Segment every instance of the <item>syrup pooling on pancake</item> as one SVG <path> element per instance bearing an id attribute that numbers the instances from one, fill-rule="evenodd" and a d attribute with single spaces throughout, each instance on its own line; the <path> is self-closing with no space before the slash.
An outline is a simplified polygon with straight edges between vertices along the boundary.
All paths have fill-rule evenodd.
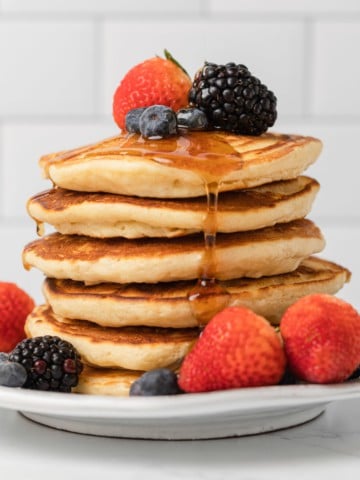
<path id="1" fill-rule="evenodd" d="M 209 174 L 209 160 L 211 160 L 212 172 L 217 177 L 218 173 L 215 168 L 215 164 L 219 165 L 220 175 L 224 170 L 224 164 L 221 160 L 227 155 L 226 163 L 229 167 L 229 153 L 232 157 L 235 150 L 234 164 L 239 161 L 240 151 L 242 160 L 246 163 L 257 158 L 270 160 L 278 156 L 284 156 L 295 148 L 306 145 L 310 141 L 320 142 L 314 138 L 287 134 L 266 133 L 259 137 L 244 136 L 221 132 L 191 132 L 187 133 L 183 131 L 179 136 L 159 140 L 143 139 L 136 134 L 115 136 L 98 143 L 75 149 L 46 155 L 40 159 L 40 166 L 48 176 L 51 165 L 73 162 L 80 162 L 85 159 L 96 159 L 100 157 L 113 158 L 115 162 L 123 155 L 145 157 L 174 168 L 203 171 L 205 175 Z M 233 164 L 228 171 L 233 171 Z M 236 149 L 230 145 L 236 145 Z"/>
<path id="2" fill-rule="evenodd" d="M 145 139 L 135 134 L 130 135 L 122 142 L 120 153 L 132 156 L 142 156 L 174 168 L 190 170 L 198 174 L 201 178 L 207 184 L 214 182 L 220 182 L 225 175 L 242 167 L 242 154 L 235 149 L 226 141 L 226 137 L 215 133 L 209 134 L 209 132 L 193 132 L 186 134 L 182 134 L 164 139 L 150 140 L 152 139 Z"/>

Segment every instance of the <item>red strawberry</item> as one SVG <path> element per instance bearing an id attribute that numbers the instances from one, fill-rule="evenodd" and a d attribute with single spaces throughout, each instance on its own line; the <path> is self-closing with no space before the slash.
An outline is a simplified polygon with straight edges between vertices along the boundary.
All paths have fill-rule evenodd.
<path id="1" fill-rule="evenodd" d="M 360 316 L 352 306 L 344 301 L 326 294 L 314 294 L 304 297 L 287 309 L 280 323 L 280 329 L 284 342 L 289 366 L 292 372 L 300 379 L 314 383 L 335 383 L 345 381 L 360 364 Z"/>
<path id="2" fill-rule="evenodd" d="M 0 352 L 9 352 L 15 347 L 17 343 L 25 338 L 24 326 L 27 315 L 31 312 L 35 305 L 33 300 L 26 292 L 21 289 L 14 283 L 0 282 Z"/>
<path id="3" fill-rule="evenodd" d="M 158 57 L 151 58 L 133 67 L 125 76 L 122 80 L 115 93 L 113 101 L 113 116 L 116 123 L 121 129 L 125 129 L 125 117 L 128 112 L 135 108 L 146 107 L 157 104 L 170 107 L 175 111 L 188 105 L 188 93 L 192 84 L 191 79 L 178 63 L 173 59 L 169 53 L 165 50 L 165 59 Z"/>
<path id="4" fill-rule="evenodd" d="M 286 361 L 280 337 L 264 318 L 245 308 L 235 307 L 230 307 L 215 315 L 205 328 L 195 346 L 185 358 L 181 367 L 179 375 L 179 385 L 185 392 L 200 392 L 235 388 L 271 385 L 279 383 L 284 373 Z"/>

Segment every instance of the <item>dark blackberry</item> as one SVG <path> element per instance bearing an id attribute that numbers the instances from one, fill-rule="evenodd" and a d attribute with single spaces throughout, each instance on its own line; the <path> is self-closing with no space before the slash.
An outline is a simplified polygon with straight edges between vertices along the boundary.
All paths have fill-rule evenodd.
<path id="1" fill-rule="evenodd" d="M 277 100 L 274 94 L 255 77 L 251 75 L 246 66 L 233 63 L 222 65 L 205 62 L 204 66 L 196 74 L 188 96 L 190 105 L 199 108 L 206 114 L 210 125 L 214 128 L 247 135 L 259 135 L 263 133 L 274 124 L 277 117 L 276 104 Z"/>
<path id="2" fill-rule="evenodd" d="M 171 370 L 164 368 L 159 368 L 146 372 L 131 385 L 130 392 L 130 396 L 147 396 L 170 395 L 178 394 L 182 392 L 177 383 L 177 375 Z"/>
<path id="3" fill-rule="evenodd" d="M 9 355 L 9 361 L 20 363 L 27 370 L 27 379 L 23 387 L 29 389 L 68 392 L 77 385 L 79 375 L 83 368 L 80 356 L 72 345 L 58 337 L 54 336 L 43 336 L 26 339 L 19 343 Z"/>

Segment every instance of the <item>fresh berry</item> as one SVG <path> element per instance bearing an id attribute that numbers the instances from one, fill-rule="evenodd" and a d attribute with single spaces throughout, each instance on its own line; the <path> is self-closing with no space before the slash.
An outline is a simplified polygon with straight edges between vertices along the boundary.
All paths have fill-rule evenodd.
<path id="1" fill-rule="evenodd" d="M 360 376 L 360 366 L 358 367 L 357 367 L 353 373 L 346 379 L 348 380 L 354 380 L 359 378 Z"/>
<path id="2" fill-rule="evenodd" d="M 188 75 L 165 49 L 165 59 L 158 57 L 151 58 L 133 67 L 125 76 L 122 80 L 115 93 L 113 101 L 113 112 L 114 120 L 121 129 L 125 129 L 125 116 L 130 110 L 141 107 L 146 107 L 157 104 L 165 105 L 171 107 L 175 112 L 188 104 L 188 95 L 191 85 L 191 81 Z"/>
<path id="3" fill-rule="evenodd" d="M 3 352 L 0 352 L 0 362 L 4 362 L 8 361 L 8 354 Z"/>
<path id="4" fill-rule="evenodd" d="M 0 385 L 10 387 L 22 387 L 25 383 L 27 379 L 27 373 L 25 368 L 21 364 L 14 362 L 6 361 L 2 361 L 4 362 L 0 362 Z"/>
<path id="5" fill-rule="evenodd" d="M 189 93 L 189 99 L 190 105 L 199 108 L 205 112 L 211 126 L 215 128 L 246 135 L 260 135 L 273 125 L 277 117 L 276 104 L 276 97 L 271 91 L 249 72 L 246 66 L 233 63 L 222 65 L 206 62 L 202 68 L 196 73 L 192 87 Z"/>
<path id="6" fill-rule="evenodd" d="M 205 113 L 201 110 L 197 108 L 187 108 L 185 109 L 180 109 L 177 113 L 177 119 L 178 127 L 185 128 L 192 130 L 207 130 L 209 123 Z"/>
<path id="7" fill-rule="evenodd" d="M 140 133 L 140 124 L 139 126 L 140 118 L 141 114 L 145 111 L 147 107 L 143 107 L 141 108 L 136 108 L 131 110 L 126 114 L 125 119 L 125 126 L 126 130 L 130 133 Z"/>
<path id="8" fill-rule="evenodd" d="M 177 133 L 177 126 L 176 115 L 172 109 L 163 105 L 153 105 L 153 106 L 146 108 L 142 114 L 139 121 L 140 131 L 141 135 L 146 138 L 165 138 Z"/>
<path id="9" fill-rule="evenodd" d="M 23 290 L 13 283 L 4 282 L 0 282 L 0 351 L 4 352 L 8 352 L 12 350 L 18 342 L 25 338 L 24 327 L 26 318 L 33 309 L 35 304 L 32 298 Z"/>
<path id="10" fill-rule="evenodd" d="M 248 309 L 240 307 L 229 307 L 214 316 L 206 326 L 196 344 L 184 360 L 180 369 L 179 378 L 179 385 L 185 392 L 201 392 L 234 388 L 262 386 L 278 384 L 283 376 L 285 369 L 286 360 L 280 337 L 266 320 Z"/>
<path id="11" fill-rule="evenodd" d="M 78 382 L 78 378 L 83 368 L 80 356 L 75 349 L 70 343 L 55 336 L 45 336 L 41 337 L 36 337 L 24 340 L 18 344 L 14 350 L 9 354 L 9 361 L 20 363 L 26 370 L 28 376 L 24 388 L 65 392 L 70 392 L 72 387 L 76 386 Z"/>
<path id="12" fill-rule="evenodd" d="M 289 368 L 286 368 L 285 372 L 280 382 L 280 385 L 292 385 L 297 383 L 297 380 L 295 376 L 291 371 Z"/>
<path id="13" fill-rule="evenodd" d="M 344 301 L 326 294 L 313 294 L 304 297 L 288 308 L 283 317 L 280 324 L 280 330 L 284 341 L 289 367 L 296 377 L 307 382 L 324 384 L 341 382 L 347 379 L 360 364 L 360 316 L 352 306 Z"/>
<path id="14" fill-rule="evenodd" d="M 171 395 L 182 393 L 177 382 L 177 375 L 171 370 L 165 368 L 161 368 L 146 372 L 131 385 L 130 392 L 130 396 L 148 396 Z"/>

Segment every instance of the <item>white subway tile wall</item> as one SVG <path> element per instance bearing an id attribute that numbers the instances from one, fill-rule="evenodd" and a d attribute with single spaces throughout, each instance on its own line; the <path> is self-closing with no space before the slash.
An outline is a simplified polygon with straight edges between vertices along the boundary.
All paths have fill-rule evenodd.
<path id="1" fill-rule="evenodd" d="M 358 51 L 360 47 L 360 2 L 356 0 L 303 0 L 299 2 L 284 0 L 195 0 L 180 2 L 161 0 L 51 0 L 0 0 L 0 232 L 1 238 L 0 263 L 1 279 L 15 280 L 40 300 L 41 275 L 36 272 L 24 272 L 21 262 L 21 250 L 24 244 L 35 237 L 35 227 L 26 214 L 26 201 L 29 196 L 49 187 L 49 183 L 42 179 L 36 162 L 42 154 L 91 142 L 114 134 L 118 130 L 111 117 L 112 95 L 121 78 L 131 66 L 168 48 L 192 74 L 206 60 L 220 62 L 234 61 L 244 63 L 278 95 L 279 117 L 275 130 L 314 135 L 324 140 L 324 150 L 320 159 L 308 172 L 320 181 L 322 187 L 311 215 L 323 229 L 337 239 L 335 243 L 328 240 L 328 251 L 339 261 L 348 260 L 349 245 L 357 239 L 353 229 L 360 227 L 360 160 L 358 152 L 360 133 L 360 64 Z"/>

